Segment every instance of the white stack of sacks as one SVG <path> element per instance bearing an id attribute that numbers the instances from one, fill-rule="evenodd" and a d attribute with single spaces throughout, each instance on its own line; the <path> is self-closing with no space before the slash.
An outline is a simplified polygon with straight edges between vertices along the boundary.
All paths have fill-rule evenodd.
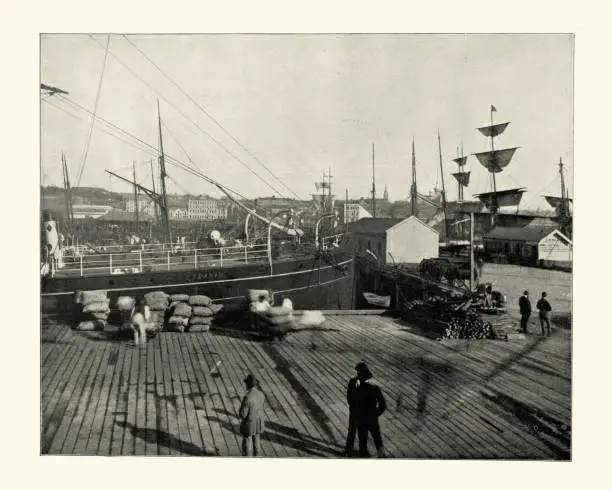
<path id="1" fill-rule="evenodd" d="M 170 296 L 170 300 L 171 302 L 168 308 L 169 317 L 166 326 L 168 331 L 184 332 L 187 328 L 189 324 L 189 319 L 193 310 L 189 304 L 188 305 L 189 296 L 185 294 L 175 294 Z"/>
<path id="2" fill-rule="evenodd" d="M 216 311 L 221 311 L 217 309 L 219 305 L 213 305 L 211 300 L 208 296 L 202 295 L 193 295 L 189 297 L 189 304 L 192 309 L 192 314 L 189 320 L 189 332 L 209 332 L 215 312 L 212 307 L 214 306 Z"/>
<path id="3" fill-rule="evenodd" d="M 168 308 L 168 295 L 162 291 L 154 291 L 144 295 L 145 304 L 149 306 L 150 312 L 150 318 L 147 324 L 148 329 L 158 332 L 162 330 L 164 323 L 165 315 Z"/>
<path id="4" fill-rule="evenodd" d="M 106 291 L 79 291 L 76 295 L 75 301 L 77 305 L 77 310 L 79 322 L 76 327 L 77 330 L 103 330 L 106 326 L 110 311 L 109 302 Z"/>
<path id="5" fill-rule="evenodd" d="M 133 310 L 135 306 L 135 298 L 128 296 L 120 296 L 117 300 L 116 305 L 115 305 L 118 312 L 119 318 L 120 327 L 119 331 L 122 336 L 127 336 L 128 331 L 130 335 L 132 334 L 131 321 Z"/>
<path id="6" fill-rule="evenodd" d="M 293 307 L 291 300 L 287 298 L 284 299 L 282 306 L 276 307 L 271 306 L 272 300 L 270 292 L 266 290 L 249 290 L 247 297 L 250 303 L 250 311 L 260 319 L 259 326 L 264 328 L 265 331 L 275 336 L 283 336 L 292 327 L 294 322 Z"/>

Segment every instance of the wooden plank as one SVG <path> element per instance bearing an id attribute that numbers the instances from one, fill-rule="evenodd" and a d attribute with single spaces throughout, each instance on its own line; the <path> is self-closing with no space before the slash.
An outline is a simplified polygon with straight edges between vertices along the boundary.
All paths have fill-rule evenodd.
<path id="1" fill-rule="evenodd" d="M 220 366 L 217 369 L 217 360 L 224 362 L 223 354 L 217 351 L 218 346 L 214 341 L 214 335 L 203 336 L 193 336 L 199 342 L 202 347 L 201 351 L 204 355 L 206 362 L 206 371 L 204 371 L 204 375 L 209 387 L 210 410 L 206 409 L 209 414 L 209 418 L 214 418 L 216 425 L 216 430 L 223 435 L 224 447 L 217 447 L 221 451 L 220 455 L 225 456 L 236 456 L 241 454 L 240 443 L 238 436 L 235 431 L 232 418 L 227 406 L 227 400 L 228 396 L 224 384 L 224 368 Z M 214 357 L 211 353 L 215 353 Z M 214 417 L 210 417 L 211 413 Z"/>
<path id="2" fill-rule="evenodd" d="M 72 395 L 74 384 L 76 379 L 67 374 L 62 376 L 57 377 L 57 385 L 55 385 L 47 404 L 45 404 L 42 412 L 43 432 L 41 439 L 41 453 L 50 455 L 52 446 L 57 452 L 61 447 L 61 442 L 58 447 L 53 445 L 57 432 L 63 420 L 64 413 Z M 72 346 L 67 352 L 71 355 L 65 357 L 67 362 L 66 368 L 61 372 L 70 373 L 78 372 L 82 367 L 87 358 L 87 353 Z"/>
<path id="3" fill-rule="evenodd" d="M 101 346 L 96 346 L 99 348 L 92 348 L 92 355 L 94 358 L 93 363 L 88 372 L 81 396 L 74 413 L 62 450 L 62 454 L 75 454 L 77 438 L 83 425 L 83 421 L 87 413 L 91 399 L 91 395 L 93 388 L 94 380 L 96 379 L 104 350 Z"/>
<path id="4" fill-rule="evenodd" d="M 164 333 L 160 338 L 160 346 L 162 354 L 162 363 L 164 386 L 164 396 L 166 404 L 166 408 L 168 424 L 167 441 L 170 455 L 176 455 L 180 454 L 182 450 L 180 442 L 180 438 L 178 422 L 178 415 L 176 405 L 176 396 L 173 390 L 172 381 L 172 373 L 171 368 L 174 360 L 170 353 L 168 342 L 169 333 Z"/>
<path id="5" fill-rule="evenodd" d="M 123 455 L 123 445 L 126 431 L 128 426 L 128 419 L 129 415 L 127 410 L 128 406 L 127 402 L 129 395 L 129 382 L 132 363 L 132 358 L 134 349 L 127 345 L 123 345 L 122 349 L 124 353 L 123 368 L 120 375 L 118 389 L 118 396 L 114 424 L 112 428 L 112 438 L 110 448 L 110 454 L 114 456 Z"/>
<path id="6" fill-rule="evenodd" d="M 61 409 L 58 405 L 59 412 L 56 416 L 62 420 L 55 435 L 49 451 L 50 454 L 60 454 L 75 412 L 81 396 L 89 370 L 93 363 L 94 357 L 88 349 L 83 349 L 83 353 L 75 370 L 68 373 L 69 380 L 66 386 L 67 397 L 62 404 Z"/>
<path id="7" fill-rule="evenodd" d="M 139 353 L 138 374 L 137 381 L 136 405 L 135 428 L 136 432 L 135 439 L 135 454 L 144 456 L 146 453 L 146 442 L 148 438 L 146 419 L 146 394 L 147 384 L 146 386 L 147 375 L 146 371 L 147 365 L 147 358 L 148 352 L 153 346 L 148 343 L 145 347 L 140 349 Z"/>
<path id="8" fill-rule="evenodd" d="M 125 355 L 125 350 L 123 344 L 116 344 L 117 352 L 116 363 L 109 362 L 109 367 L 113 372 L 110 390 L 107 405 L 104 414 L 103 422 L 99 434 L 99 442 L 97 454 L 102 455 L 110 455 L 116 423 L 118 419 L 122 422 L 125 420 L 122 416 L 118 418 L 117 413 L 120 394 L 120 389 L 123 378 L 123 374 Z"/>
<path id="9" fill-rule="evenodd" d="M 201 448 L 204 455 L 210 455 L 215 454 L 215 447 L 213 434 L 207 419 L 207 414 L 204 399 L 208 394 L 206 384 L 199 376 L 200 373 L 196 374 L 196 370 L 201 369 L 199 365 L 195 349 L 195 340 L 192 335 L 200 335 L 197 333 L 190 334 L 186 334 L 185 341 L 181 346 L 185 363 L 186 378 L 190 391 L 188 396 L 192 400 L 193 408 L 193 414 L 196 429 L 199 433 L 201 444 Z"/>
<path id="10" fill-rule="evenodd" d="M 97 408 L 100 403 L 102 386 L 108 367 L 108 355 L 110 347 L 110 343 L 106 343 L 96 349 L 102 352 L 99 365 L 93 379 L 93 383 L 88 398 L 81 426 L 77 436 L 74 449 L 71 454 L 81 455 L 86 453 L 87 446 L 90 436 Z"/>
<path id="11" fill-rule="evenodd" d="M 147 341 L 146 364 L 146 377 L 144 394 L 145 400 L 145 430 L 149 437 L 147 437 L 145 447 L 145 455 L 150 456 L 154 456 L 159 454 L 157 441 L 158 433 L 156 429 L 156 420 L 157 416 L 156 409 L 156 388 L 155 353 L 159 348 L 159 338 L 155 338 Z"/>

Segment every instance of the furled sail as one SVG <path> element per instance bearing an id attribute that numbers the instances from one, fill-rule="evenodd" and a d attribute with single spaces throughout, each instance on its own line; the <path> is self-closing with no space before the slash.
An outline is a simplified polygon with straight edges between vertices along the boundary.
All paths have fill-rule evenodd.
<path id="1" fill-rule="evenodd" d="M 466 187 L 468 187 L 469 183 L 470 173 L 469 171 L 467 172 L 462 172 L 452 173 L 452 174 L 461 186 Z"/>
<path id="2" fill-rule="evenodd" d="M 489 137 L 496 137 L 503 133 L 510 122 L 505 122 L 507 123 L 503 123 L 477 128 L 484 136 Z"/>
<path id="3" fill-rule="evenodd" d="M 467 156 L 462 156 L 464 157 L 461 157 L 453 159 L 453 161 L 459 165 L 461 167 L 463 167 L 467 162 Z"/>
<path id="4" fill-rule="evenodd" d="M 490 172 L 497 173 L 501 172 L 510 162 L 518 147 L 512 148 L 498 150 L 488 151 L 474 154 L 482 165 Z"/>
<path id="5" fill-rule="evenodd" d="M 492 203 L 496 204 L 496 207 L 515 206 L 519 205 L 523 194 L 527 190 L 523 188 L 516 188 L 494 192 L 488 192 L 474 195 L 483 203 L 488 206 Z"/>

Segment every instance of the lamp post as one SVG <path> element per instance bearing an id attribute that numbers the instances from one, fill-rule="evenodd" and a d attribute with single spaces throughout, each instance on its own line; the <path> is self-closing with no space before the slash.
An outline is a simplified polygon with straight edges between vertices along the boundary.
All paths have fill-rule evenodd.
<path id="1" fill-rule="evenodd" d="M 267 245 L 269 262 L 270 270 L 270 275 L 274 274 L 273 273 L 272 255 L 271 250 L 271 231 L 274 219 L 282 215 L 285 220 L 287 217 L 287 215 L 293 216 L 294 214 L 293 209 L 287 209 L 278 212 L 271 218 L 268 227 L 268 236 Z"/>
<path id="2" fill-rule="evenodd" d="M 336 210 L 335 212 L 322 215 L 316 223 L 315 228 L 315 245 L 319 247 L 319 228 L 322 221 L 322 220 L 332 218 L 338 218 L 338 213 Z M 323 244 L 321 242 L 321 248 Z"/>

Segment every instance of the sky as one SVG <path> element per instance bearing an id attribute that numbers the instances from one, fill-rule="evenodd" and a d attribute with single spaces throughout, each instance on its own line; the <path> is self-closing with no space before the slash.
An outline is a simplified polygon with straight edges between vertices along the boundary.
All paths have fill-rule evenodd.
<path id="1" fill-rule="evenodd" d="M 520 146 L 508 168 L 497 177 L 497 189 L 527 187 L 521 209 L 551 209 L 539 195 L 560 193 L 557 163 L 561 157 L 566 165 L 566 184 L 573 195 L 573 38 L 569 35 L 149 35 L 111 36 L 105 61 L 107 35 L 42 35 L 41 39 L 41 82 L 68 91 L 67 99 L 93 112 L 100 87 L 96 114 L 154 147 L 158 148 L 157 99 L 162 113 L 164 152 L 248 197 L 275 195 L 309 197 L 324 172 L 331 168 L 334 195 L 353 198 L 369 196 L 372 179 L 372 146 L 374 142 L 377 198 L 387 185 L 391 201 L 408 197 L 411 179 L 411 142 L 414 137 L 419 191 L 425 193 L 441 183 L 437 133 L 441 135 L 443 175 L 449 200 L 457 197 L 457 185 L 450 174 L 458 169 L 452 160 L 461 144 L 466 155 L 490 149 L 490 141 L 474 129 L 490 123 L 490 105 L 496 106 L 495 122 L 511 122 L 504 134 L 496 139 L 496 148 Z M 65 153 L 73 187 L 82 169 L 81 186 L 95 186 L 128 193 L 131 187 L 107 175 L 105 168 L 131 179 L 132 163 L 136 162 L 137 182 L 151 186 L 150 159 L 156 156 L 105 133 L 97 122 L 90 132 L 90 116 L 56 95 L 41 101 L 41 185 L 62 185 L 61 154 Z M 204 181 L 168 163 L 168 192 L 219 195 L 219 191 Z M 465 197 L 492 190 L 488 173 L 472 155 L 466 168 L 473 173 Z M 270 175 L 261 161 L 282 183 Z"/>

